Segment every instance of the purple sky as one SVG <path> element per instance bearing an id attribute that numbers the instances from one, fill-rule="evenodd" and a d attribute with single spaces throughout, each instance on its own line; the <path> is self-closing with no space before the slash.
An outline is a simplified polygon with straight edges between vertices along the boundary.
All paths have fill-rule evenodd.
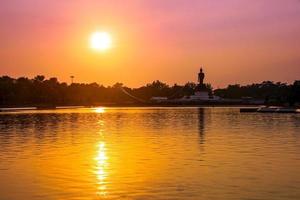
<path id="1" fill-rule="evenodd" d="M 161 80 L 170 84 L 191 81 L 196 81 L 196 75 L 200 65 L 204 65 L 207 79 L 215 87 L 222 87 L 228 84 L 239 83 L 243 84 L 268 80 L 291 82 L 296 79 L 300 79 L 300 0 L 226 0 L 219 1 L 205 0 L 101 0 L 5 0 L 0 2 L 0 75 L 21 76 L 32 76 L 39 74 L 58 77 L 62 81 L 69 81 L 70 74 L 75 75 L 77 82 L 98 82 L 106 85 L 110 85 L 118 81 L 130 86 L 138 86 L 157 79 Z M 88 48 L 88 39 L 90 34 L 96 30 L 107 31 L 112 35 L 114 48 L 105 54 L 97 54 Z"/>

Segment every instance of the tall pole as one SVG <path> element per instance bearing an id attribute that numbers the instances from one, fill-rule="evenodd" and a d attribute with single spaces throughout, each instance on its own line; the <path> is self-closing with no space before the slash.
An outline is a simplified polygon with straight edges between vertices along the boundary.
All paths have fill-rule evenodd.
<path id="1" fill-rule="evenodd" d="M 71 77 L 70 75 L 71 80 L 71 84 L 73 84 L 73 79 L 76 78 L 72 75 Z"/>

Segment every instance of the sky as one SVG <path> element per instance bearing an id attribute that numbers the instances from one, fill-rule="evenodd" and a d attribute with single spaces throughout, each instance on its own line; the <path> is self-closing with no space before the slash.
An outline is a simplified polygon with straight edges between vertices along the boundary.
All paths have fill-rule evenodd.
<path id="1" fill-rule="evenodd" d="M 14 77 L 26 76 L 31 78 L 38 74 L 42 74 L 48 77 L 56 77 L 61 81 L 70 82 L 70 76 L 75 75 L 75 82 L 98 83 L 106 86 L 121 82 L 130 87 L 138 87 L 155 80 L 160 80 L 169 84 L 183 84 L 189 81 L 196 82 L 200 66 L 204 66 L 206 77 L 205 82 L 211 83 L 214 88 L 224 87 L 230 84 L 245 84 L 267 80 L 278 81 L 290 83 L 300 78 L 300 0 L 158 0 L 19 0 L 0 0 L 0 76 L 7 75 Z M 103 53 L 90 48 L 89 41 L 91 34 L 96 31 L 103 31 L 109 33 L 112 39 L 112 47 Z"/>

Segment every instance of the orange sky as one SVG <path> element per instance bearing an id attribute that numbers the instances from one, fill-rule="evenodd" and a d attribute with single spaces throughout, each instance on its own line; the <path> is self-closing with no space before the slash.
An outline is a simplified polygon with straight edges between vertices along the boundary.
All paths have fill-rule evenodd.
<path id="1" fill-rule="evenodd" d="M 10 0 L 0 2 L 0 75 L 33 77 L 37 74 L 41 74 L 51 77 L 55 76 L 61 81 L 70 81 L 69 75 L 75 75 L 75 82 L 96 82 L 106 85 L 111 85 L 117 82 L 121 82 L 130 87 L 137 87 L 157 79 L 172 84 L 177 83 L 181 84 L 190 81 L 196 81 L 196 75 L 201 65 L 205 65 L 206 81 L 212 83 L 214 88 L 226 86 L 228 84 L 239 83 L 243 84 L 268 80 L 291 82 L 296 79 L 300 79 L 300 0 L 227 0 L 221 1 L 201 0 L 125 0 L 74 0 L 70 1 L 66 0 L 55 1 L 51 0 Z M 99 52 L 92 50 L 89 46 L 89 37 L 95 31 L 105 31 L 110 33 L 113 40 L 113 48 L 105 52 Z"/>

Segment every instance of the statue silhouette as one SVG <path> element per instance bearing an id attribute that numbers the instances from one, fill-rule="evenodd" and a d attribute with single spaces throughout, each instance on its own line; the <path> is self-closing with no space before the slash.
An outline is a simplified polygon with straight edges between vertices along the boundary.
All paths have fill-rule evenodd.
<path id="1" fill-rule="evenodd" d="M 198 74 L 198 81 L 201 86 L 204 84 L 205 73 L 204 75 L 202 68 L 200 68 L 200 72 Z"/>

